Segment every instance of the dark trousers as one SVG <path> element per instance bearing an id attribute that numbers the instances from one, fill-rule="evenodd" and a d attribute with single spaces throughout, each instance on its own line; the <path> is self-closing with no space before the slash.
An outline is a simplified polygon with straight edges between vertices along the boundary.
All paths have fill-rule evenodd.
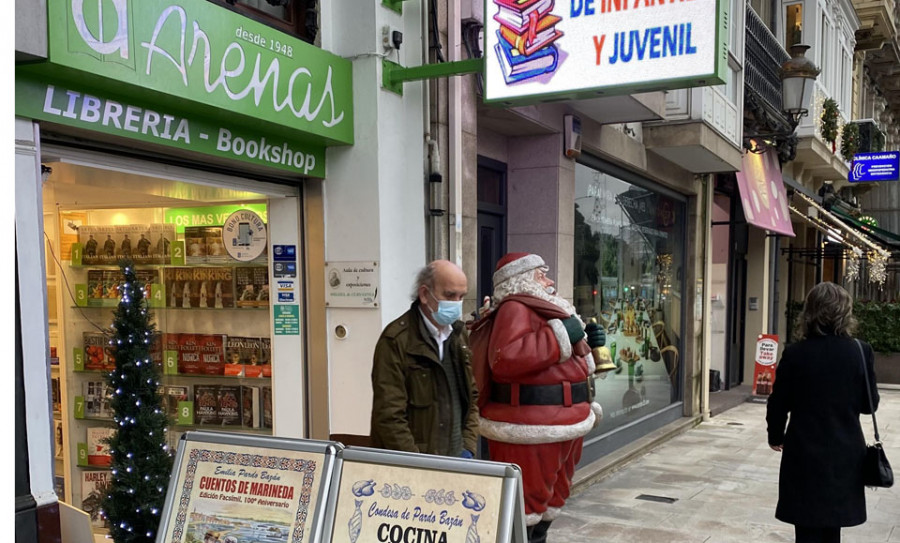
<path id="1" fill-rule="evenodd" d="M 841 527 L 809 527 L 796 525 L 795 528 L 795 539 L 796 543 L 840 543 L 841 539 L 840 533 Z"/>

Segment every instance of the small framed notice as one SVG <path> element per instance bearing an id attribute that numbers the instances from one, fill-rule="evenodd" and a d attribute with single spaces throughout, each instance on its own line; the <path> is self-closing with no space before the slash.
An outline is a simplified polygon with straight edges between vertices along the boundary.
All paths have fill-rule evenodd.
<path id="1" fill-rule="evenodd" d="M 377 308 L 379 304 L 378 294 L 379 280 L 378 262 L 366 261 L 332 261 L 325 263 L 326 295 L 326 305 L 330 307 L 363 308 Z"/>
<path id="2" fill-rule="evenodd" d="M 222 542 L 275 541 L 290 543 L 314 542 L 327 540 L 330 523 L 326 508 L 329 501 L 328 495 L 341 445 L 335 442 L 303 440 L 205 431 L 186 432 L 179 443 L 156 543 L 187 543 L 213 540 Z"/>
<path id="3" fill-rule="evenodd" d="M 518 466 L 493 462 L 365 448 L 350 447 L 342 451 L 342 464 L 337 492 L 331 543 L 400 542 L 467 543 L 474 542 L 526 542 L 521 476 Z"/>

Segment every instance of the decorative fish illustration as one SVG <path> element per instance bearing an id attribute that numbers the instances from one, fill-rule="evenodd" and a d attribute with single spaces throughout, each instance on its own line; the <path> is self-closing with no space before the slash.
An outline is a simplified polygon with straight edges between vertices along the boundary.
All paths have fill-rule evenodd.
<path id="1" fill-rule="evenodd" d="M 471 519 L 472 521 L 467 531 L 466 539 L 466 543 L 480 543 L 480 536 L 477 532 L 477 522 L 480 515 L 471 514 Z"/>
<path id="2" fill-rule="evenodd" d="M 355 504 L 355 510 L 348 524 L 349 535 L 351 543 L 356 543 L 361 531 L 362 523 L 362 516 L 361 509 L 362 500 L 354 500 Z"/>

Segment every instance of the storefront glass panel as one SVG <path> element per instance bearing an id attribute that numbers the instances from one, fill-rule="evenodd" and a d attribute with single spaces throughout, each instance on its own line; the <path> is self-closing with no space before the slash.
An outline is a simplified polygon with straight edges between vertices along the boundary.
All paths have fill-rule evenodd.
<path id="1" fill-rule="evenodd" d="M 683 280 L 685 204 L 677 198 L 636 185 L 625 180 L 582 164 L 577 164 L 575 197 L 574 303 L 580 315 L 586 320 L 594 318 L 607 329 L 607 345 L 615 368 L 595 376 L 596 400 L 603 408 L 604 418 L 590 436 L 599 436 L 665 408 L 680 399 L 679 381 L 682 347 L 682 286 Z"/>

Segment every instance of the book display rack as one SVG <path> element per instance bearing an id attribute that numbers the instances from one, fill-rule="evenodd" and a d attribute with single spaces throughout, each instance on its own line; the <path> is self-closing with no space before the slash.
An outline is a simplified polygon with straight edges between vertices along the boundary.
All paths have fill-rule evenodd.
<path id="1" fill-rule="evenodd" d="M 171 222 L 186 215 L 165 207 L 67 208 L 60 206 L 44 215 L 47 238 L 47 283 L 55 425 L 57 493 L 60 499 L 89 513 L 96 532 L 104 532 L 104 520 L 99 513 L 100 499 L 109 478 L 110 453 L 106 441 L 115 428 L 109 404 L 110 392 L 105 375 L 115 368 L 115 349 L 109 341 L 122 278 L 117 262 L 122 256 L 133 259 L 156 330 L 151 345 L 151 360 L 160 367 L 160 393 L 169 418 L 168 441 L 173 450 L 184 431 L 204 429 L 272 435 L 272 327 L 268 293 L 270 269 L 267 251 L 250 261 L 237 261 L 225 250 L 221 223 L 196 225 Z M 214 218 L 246 207 L 265 218 L 266 203 L 216 202 Z"/>

